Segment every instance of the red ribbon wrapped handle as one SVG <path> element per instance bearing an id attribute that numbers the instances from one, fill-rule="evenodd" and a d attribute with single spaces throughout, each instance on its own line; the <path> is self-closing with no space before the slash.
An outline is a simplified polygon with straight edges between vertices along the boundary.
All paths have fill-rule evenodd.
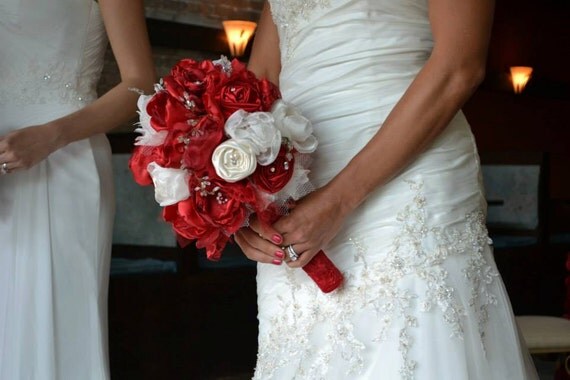
<path id="1" fill-rule="evenodd" d="M 338 288 L 343 283 L 343 275 L 330 259 L 326 255 L 321 249 L 303 268 L 302 268 L 324 293 L 328 293 Z"/>

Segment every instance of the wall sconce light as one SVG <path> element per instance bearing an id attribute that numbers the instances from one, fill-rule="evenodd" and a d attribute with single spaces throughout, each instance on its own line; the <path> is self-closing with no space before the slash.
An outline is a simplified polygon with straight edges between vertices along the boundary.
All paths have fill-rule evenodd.
<path id="1" fill-rule="evenodd" d="M 515 94 L 521 93 L 524 89 L 531 76 L 533 69 L 532 67 L 520 66 L 510 66 L 511 80 Z"/>
<path id="2" fill-rule="evenodd" d="M 256 22 L 237 20 L 230 20 L 228 21 L 223 21 L 223 25 L 228 41 L 230 49 L 231 55 L 235 57 L 238 57 L 243 55 L 246 47 L 250 38 L 255 30 L 256 26 Z"/>

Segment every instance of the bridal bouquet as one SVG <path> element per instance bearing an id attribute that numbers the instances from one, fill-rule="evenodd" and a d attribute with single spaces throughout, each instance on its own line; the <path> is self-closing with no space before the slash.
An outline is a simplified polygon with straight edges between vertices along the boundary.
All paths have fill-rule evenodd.
<path id="1" fill-rule="evenodd" d="M 312 191 L 308 178 L 309 154 L 318 147 L 310 122 L 293 107 L 281 100 L 279 91 L 270 81 L 257 79 L 240 61 L 223 58 L 216 61 L 183 59 L 172 68 L 170 74 L 160 80 L 153 95 L 141 95 L 138 101 L 139 117 L 135 147 L 129 165 L 136 182 L 141 185 L 154 185 L 156 201 L 163 207 L 163 219 L 170 223 L 182 245 L 195 241 L 198 248 L 205 248 L 207 257 L 218 261 L 224 248 L 234 233 L 247 224 L 250 215 L 255 212 L 262 223 L 272 223 L 286 213 L 292 203 Z M 322 250 L 303 268 L 324 292 L 330 292 L 342 283 L 342 275 Z"/>

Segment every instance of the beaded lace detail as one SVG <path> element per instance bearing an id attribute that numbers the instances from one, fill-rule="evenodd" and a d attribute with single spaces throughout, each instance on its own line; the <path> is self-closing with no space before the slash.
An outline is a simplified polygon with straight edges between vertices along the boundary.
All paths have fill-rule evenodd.
<path id="1" fill-rule="evenodd" d="M 62 62 L 47 62 L 38 60 L 29 62 L 27 66 L 13 66 L 8 68 L 0 74 L 3 82 L 0 92 L 0 104 L 16 104 L 20 105 L 35 104 L 71 103 L 81 105 L 88 103 L 94 100 L 96 96 L 92 83 L 96 82 L 97 78 L 83 78 L 79 80 L 76 69 L 70 69 Z"/>
<path id="2" fill-rule="evenodd" d="M 6 19 L 4 13 L 0 17 L 0 29 L 2 44 L 5 48 L 4 54 L 0 60 L 0 105 L 72 104 L 79 108 L 96 99 L 96 85 L 100 75 L 107 43 L 105 29 L 97 3 L 92 1 L 53 1 L 31 0 L 19 3 L 14 22 Z"/>
<path id="3" fill-rule="evenodd" d="M 291 39 L 298 31 L 302 21 L 308 21 L 315 10 L 328 7 L 331 0 L 314 0 L 310 1 L 296 0 L 270 0 L 272 17 L 275 23 L 278 28 L 281 41 L 282 57 L 287 58 L 291 58 Z"/>
<path id="4" fill-rule="evenodd" d="M 351 238 L 355 262 L 360 262 L 360 273 L 346 275 L 345 287 L 331 294 L 322 294 L 314 285 L 297 282 L 292 270 L 287 268 L 291 298 L 279 296 L 280 310 L 269 322 L 273 328 L 267 336 L 261 336 L 257 367 L 254 379 L 273 379 L 274 371 L 283 366 L 295 366 L 295 379 L 326 380 L 330 362 L 339 355 L 347 364 L 348 376 L 360 373 L 364 365 L 365 344 L 355 337 L 353 320 L 360 312 L 375 313 L 379 322 L 374 337 L 374 344 L 382 344 L 389 334 L 397 334 L 401 358 L 400 373 L 402 379 L 413 379 L 419 358 L 411 357 L 410 350 L 414 343 L 415 330 L 422 327 L 418 323 L 420 313 L 435 313 L 441 315 L 450 330 L 450 339 L 462 339 L 466 311 L 450 282 L 445 263 L 450 257 L 464 257 L 463 277 L 472 291 L 469 306 L 477 317 L 480 336 L 483 347 L 489 307 L 497 303 L 496 297 L 488 291 L 498 274 L 484 257 L 485 248 L 489 243 L 483 211 L 477 210 L 467 214 L 462 226 L 442 228 L 428 225 L 425 198 L 422 193 L 422 183 L 408 181 L 415 197 L 396 217 L 401 228 L 385 257 L 377 262 L 367 262 L 367 248 L 360 238 Z M 425 285 L 425 293 L 420 293 L 404 286 L 402 279 L 414 277 Z M 311 346 L 309 337 L 317 327 L 326 341 L 318 347 Z M 300 298 L 312 301 L 308 306 L 298 302 Z"/>

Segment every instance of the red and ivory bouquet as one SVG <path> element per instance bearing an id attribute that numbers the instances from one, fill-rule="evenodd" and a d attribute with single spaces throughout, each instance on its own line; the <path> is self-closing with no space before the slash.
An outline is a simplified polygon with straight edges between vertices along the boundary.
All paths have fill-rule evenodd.
<path id="1" fill-rule="evenodd" d="M 240 61 L 223 58 L 216 61 L 183 59 L 157 84 L 153 95 L 141 95 L 138 102 L 139 118 L 135 148 L 129 164 L 136 182 L 141 185 L 154 184 L 156 201 L 163 207 L 163 218 L 172 225 L 180 241 L 184 244 L 195 240 L 197 248 L 205 248 L 208 259 L 218 260 L 231 235 L 247 224 L 250 215 L 255 212 L 263 223 L 272 223 L 287 212 L 287 207 L 311 190 L 307 175 L 308 155 L 318 147 L 310 122 L 289 105 L 282 101 L 278 89 L 267 80 L 259 80 Z M 304 269 L 324 292 L 330 292 L 342 284 L 342 275 L 321 250 Z"/>

